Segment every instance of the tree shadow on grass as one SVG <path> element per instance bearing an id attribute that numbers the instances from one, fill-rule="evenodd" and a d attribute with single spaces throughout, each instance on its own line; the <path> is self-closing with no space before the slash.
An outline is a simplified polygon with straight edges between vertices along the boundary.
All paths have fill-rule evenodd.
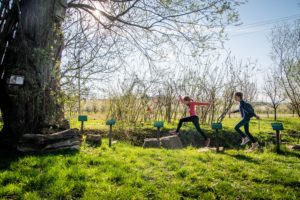
<path id="1" fill-rule="evenodd" d="M 288 157 L 293 157 L 300 158 L 300 152 L 298 152 L 290 150 L 282 149 L 284 150 L 282 150 L 277 154 L 282 155 Z"/>
<path id="2" fill-rule="evenodd" d="M 260 164 L 261 163 L 257 160 L 252 158 L 252 157 L 242 154 L 234 154 L 234 155 L 226 153 L 225 151 L 223 154 L 231 157 L 237 160 L 245 161 L 248 162 L 256 164 Z"/>
<path id="3" fill-rule="evenodd" d="M 35 156 L 40 158 L 47 157 L 62 155 L 74 155 L 78 153 L 80 151 L 76 150 L 68 150 L 53 152 L 34 153 L 21 153 L 15 150 L 10 150 L 12 151 L 1 151 L 0 154 L 0 171 L 2 170 L 9 169 L 11 163 L 17 162 L 18 160 L 23 158 L 27 156 Z"/>

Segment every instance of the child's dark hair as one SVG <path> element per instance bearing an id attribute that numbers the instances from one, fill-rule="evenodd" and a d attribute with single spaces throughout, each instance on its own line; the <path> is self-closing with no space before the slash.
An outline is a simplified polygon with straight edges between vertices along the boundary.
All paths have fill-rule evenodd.
<path id="1" fill-rule="evenodd" d="M 186 96 L 182 99 L 185 101 L 191 101 L 192 99 L 190 97 Z"/>
<path id="2" fill-rule="evenodd" d="M 240 97 L 240 99 L 243 99 L 243 93 L 241 92 L 237 92 L 236 91 L 235 96 Z"/>

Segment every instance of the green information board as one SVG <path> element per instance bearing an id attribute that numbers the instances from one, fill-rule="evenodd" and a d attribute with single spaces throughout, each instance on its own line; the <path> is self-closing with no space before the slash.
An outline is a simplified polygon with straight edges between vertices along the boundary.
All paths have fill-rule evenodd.
<path id="1" fill-rule="evenodd" d="M 78 121 L 82 121 L 81 122 L 89 120 L 87 119 L 89 118 L 85 115 L 81 115 L 79 116 L 78 117 Z"/>
<path id="2" fill-rule="evenodd" d="M 211 128 L 217 130 L 218 129 L 222 129 L 222 123 L 212 123 L 211 126 Z"/>
<path id="3" fill-rule="evenodd" d="M 162 121 L 157 121 L 155 122 L 154 123 L 154 127 L 161 128 L 164 126 L 164 122 Z"/>
<path id="4" fill-rule="evenodd" d="M 112 119 L 110 119 L 106 121 L 106 125 L 114 125 L 116 122 L 116 120 Z"/>
<path id="5" fill-rule="evenodd" d="M 277 131 L 284 130 L 283 125 L 282 123 L 277 122 L 275 123 L 271 123 L 272 129 L 275 130 L 279 130 Z"/>

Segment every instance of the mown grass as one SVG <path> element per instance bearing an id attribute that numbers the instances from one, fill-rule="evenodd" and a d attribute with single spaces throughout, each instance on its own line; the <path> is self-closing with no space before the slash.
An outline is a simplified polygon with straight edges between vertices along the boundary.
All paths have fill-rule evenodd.
<path id="1" fill-rule="evenodd" d="M 80 152 L 39 155 L 26 155 L 14 157 L 10 156 L 0 159 L 0 199 L 110 199 L 300 199 L 300 152 L 288 150 L 284 145 L 281 155 L 275 154 L 272 145 L 264 148 L 264 153 L 246 153 L 245 151 L 227 150 L 223 153 L 207 152 L 198 153 L 194 147 L 188 147 L 181 150 L 147 149 L 130 145 L 128 142 L 120 141 L 109 149 L 105 138 L 101 147 L 93 148 L 83 144 Z M 251 132 L 257 137 L 272 131 L 270 124 L 273 120 L 265 118 L 260 123 L 260 130 L 256 119 L 251 121 Z M 280 118 L 286 129 L 284 133 L 300 130 L 300 118 Z M 118 123 L 113 130 L 123 130 L 130 129 L 134 130 L 153 129 L 152 123 L 129 125 Z M 102 120 L 90 119 L 85 124 L 85 128 L 99 130 L 107 133 L 108 128 Z M 233 128 L 240 118 L 225 119 L 223 123 L 224 131 L 233 134 Z M 176 122 L 169 124 L 165 124 L 164 130 L 174 129 Z M 71 127 L 80 127 L 76 119 L 71 119 Z M 202 125 L 205 131 L 211 134 L 210 125 Z M 195 129 L 189 124 L 183 127 L 183 131 Z"/>
<path id="2" fill-rule="evenodd" d="M 233 199 L 300 199 L 300 154 L 296 152 L 285 151 L 285 155 L 277 155 L 267 150 L 263 153 L 247 153 L 243 151 L 229 150 L 223 153 L 205 152 L 200 153 L 191 147 L 181 150 L 149 149 L 144 149 L 140 147 L 134 147 L 125 142 L 119 142 L 109 149 L 104 138 L 103 146 L 95 148 L 83 145 L 80 152 L 59 154 L 35 155 L 29 155 L 13 158 L 0 158 L 0 198 L 5 199 L 123 199 Z"/>

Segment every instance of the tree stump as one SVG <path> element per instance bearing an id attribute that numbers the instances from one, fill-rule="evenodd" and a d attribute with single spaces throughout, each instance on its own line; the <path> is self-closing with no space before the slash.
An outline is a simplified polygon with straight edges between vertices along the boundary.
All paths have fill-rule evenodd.
<path id="1" fill-rule="evenodd" d="M 86 139 L 86 143 L 91 144 L 89 145 L 101 146 L 102 142 L 101 137 L 101 135 L 87 134 Z"/>
<path id="2" fill-rule="evenodd" d="M 175 135 L 173 136 L 169 136 L 160 138 L 161 145 L 163 148 L 170 149 L 182 149 L 183 147 L 182 143 L 179 137 Z"/>
<path id="3" fill-rule="evenodd" d="M 148 138 L 144 139 L 143 149 L 144 148 L 160 148 L 160 142 L 156 139 L 158 138 Z"/>
<path id="4" fill-rule="evenodd" d="M 295 145 L 291 148 L 294 150 L 300 151 L 300 144 L 296 144 L 298 145 Z"/>
<path id="5" fill-rule="evenodd" d="M 22 136 L 18 142 L 17 149 L 19 151 L 25 153 L 31 152 L 32 153 L 38 153 L 49 152 L 67 150 L 80 150 L 80 140 L 79 133 L 77 129 L 70 129 L 66 130 L 50 134 L 25 134 Z"/>

